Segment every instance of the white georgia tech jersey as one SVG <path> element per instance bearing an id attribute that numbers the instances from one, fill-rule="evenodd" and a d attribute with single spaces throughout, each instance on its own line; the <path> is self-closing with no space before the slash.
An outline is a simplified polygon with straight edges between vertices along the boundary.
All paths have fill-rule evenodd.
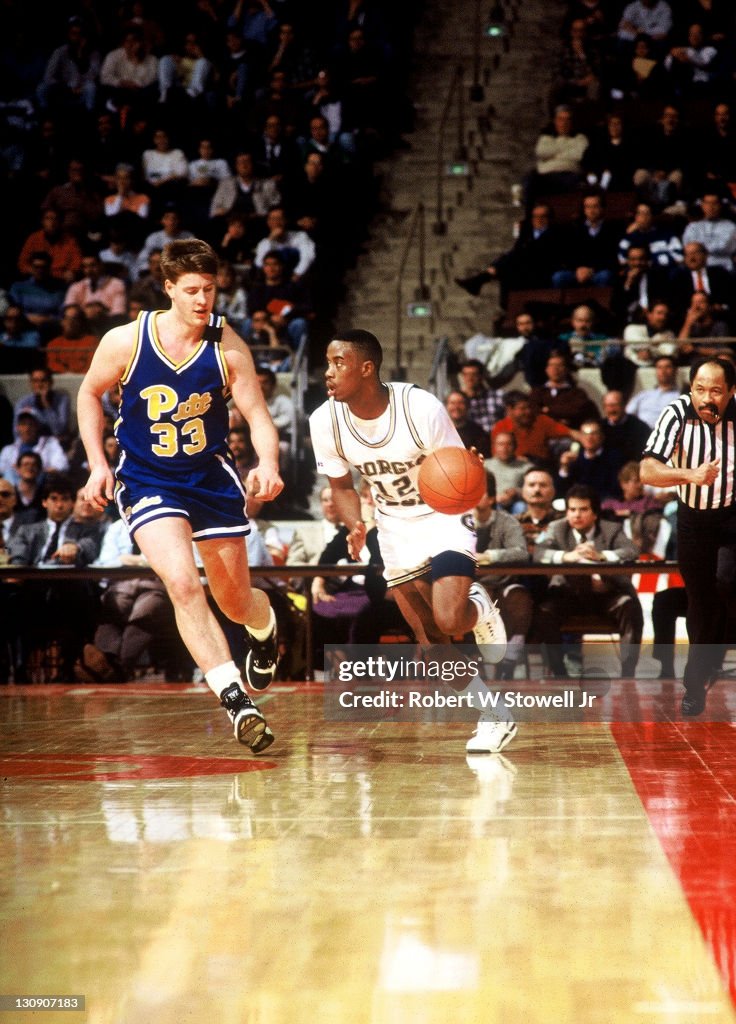
<path id="1" fill-rule="evenodd" d="M 432 513 L 419 494 L 417 483 L 420 464 L 429 453 L 441 447 L 464 447 L 455 427 L 441 402 L 431 394 L 409 383 L 394 382 L 383 385 L 388 389 L 389 401 L 386 411 L 376 419 L 364 420 L 353 415 L 346 404 L 330 398 L 310 415 L 310 431 L 318 471 L 328 477 L 339 478 L 355 468 L 370 485 L 377 510 L 387 515 L 405 519 L 417 518 Z"/>

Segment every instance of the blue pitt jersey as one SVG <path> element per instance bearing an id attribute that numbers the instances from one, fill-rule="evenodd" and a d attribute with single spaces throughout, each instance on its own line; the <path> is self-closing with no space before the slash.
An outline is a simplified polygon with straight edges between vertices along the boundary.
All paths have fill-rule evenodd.
<path id="1" fill-rule="evenodd" d="M 206 471 L 215 456 L 230 457 L 227 446 L 228 416 L 225 392 L 228 382 L 228 373 L 220 342 L 221 331 L 225 321 L 223 317 L 212 315 L 201 342 L 183 362 L 176 364 L 166 354 L 157 335 L 156 312 L 141 312 L 138 319 L 136 340 L 133 353 L 121 379 L 122 397 L 115 433 L 121 449 L 120 472 L 128 464 L 141 470 L 150 470 L 158 479 L 162 473 L 175 475 L 185 484 L 188 476 Z"/>

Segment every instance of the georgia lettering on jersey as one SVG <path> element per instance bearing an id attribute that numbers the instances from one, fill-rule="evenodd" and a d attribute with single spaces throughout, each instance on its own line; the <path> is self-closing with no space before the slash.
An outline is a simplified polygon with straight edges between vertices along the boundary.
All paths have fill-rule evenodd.
<path id="1" fill-rule="evenodd" d="M 228 456 L 227 443 L 228 417 L 225 393 L 227 386 L 227 369 L 219 342 L 203 339 L 186 360 L 176 365 L 165 353 L 156 334 L 154 313 L 145 312 L 140 315 L 135 348 L 128 367 L 121 379 L 122 391 L 120 414 L 115 426 L 115 433 L 126 460 L 161 468 L 161 460 L 165 460 L 172 469 L 193 470 L 198 462 L 216 455 Z"/>
<path id="2" fill-rule="evenodd" d="M 377 513 L 402 518 L 414 518 L 430 514 L 432 510 L 425 504 L 418 491 L 418 477 L 420 465 L 431 451 L 447 446 L 462 447 L 462 443 L 443 405 L 430 393 L 405 382 L 392 382 L 386 385 L 389 398 L 388 407 L 380 417 L 366 421 L 353 416 L 346 404 L 329 400 L 315 410 L 310 419 L 310 430 L 318 471 L 332 478 L 340 478 L 353 466 L 371 486 Z"/>
<path id="3" fill-rule="evenodd" d="M 418 471 L 422 461 L 426 458 L 426 454 L 422 454 L 414 461 L 389 461 L 382 459 L 369 460 L 355 467 L 369 484 L 377 507 L 381 508 L 423 506 L 424 512 L 428 509 L 418 490 Z"/>

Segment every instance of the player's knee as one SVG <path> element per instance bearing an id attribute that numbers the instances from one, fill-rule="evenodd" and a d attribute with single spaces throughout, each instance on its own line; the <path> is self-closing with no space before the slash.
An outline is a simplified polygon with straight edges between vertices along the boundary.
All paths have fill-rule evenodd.
<path id="1" fill-rule="evenodd" d="M 202 585 L 198 576 L 184 571 L 173 574 L 164 581 L 169 596 L 174 607 L 182 607 L 191 604 L 202 591 Z"/>

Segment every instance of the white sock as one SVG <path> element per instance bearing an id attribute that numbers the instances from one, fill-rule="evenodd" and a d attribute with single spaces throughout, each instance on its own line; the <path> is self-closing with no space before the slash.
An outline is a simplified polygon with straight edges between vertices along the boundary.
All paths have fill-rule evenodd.
<path id="1" fill-rule="evenodd" d="M 472 589 L 468 596 L 469 600 L 476 607 L 477 615 L 474 625 L 475 627 L 481 621 L 486 611 L 486 605 L 482 598 L 473 594 Z M 487 591 L 483 588 L 486 597 L 491 604 L 493 603 Z"/>
<path id="2" fill-rule="evenodd" d="M 480 676 L 474 676 L 465 688 L 461 691 L 456 691 L 461 695 L 473 695 L 473 707 L 478 708 L 483 708 L 482 700 L 480 695 L 491 693 Z"/>
<path id="3" fill-rule="evenodd" d="M 490 702 L 484 705 L 483 701 L 488 699 L 482 695 L 492 693 L 479 676 L 475 676 L 464 690 L 456 692 L 463 695 L 468 694 L 473 695 L 473 707 L 480 710 L 479 721 L 513 721 L 509 710 L 503 705 L 503 693 L 501 693 L 495 707 Z"/>
<path id="4" fill-rule="evenodd" d="M 273 608 L 269 607 L 270 616 L 268 625 L 260 630 L 248 625 L 245 627 L 250 635 L 255 639 L 259 641 L 263 641 L 269 638 L 276 625 L 276 620 Z"/>
<path id="5" fill-rule="evenodd" d="M 506 656 L 506 659 L 516 662 L 520 662 L 522 658 L 523 654 L 525 638 L 520 634 L 515 634 L 508 641 Z"/>
<path id="6" fill-rule="evenodd" d="M 233 660 L 217 666 L 205 673 L 205 679 L 208 685 L 218 698 L 219 698 L 224 690 L 234 682 L 241 686 L 241 680 L 240 673 Z"/>

